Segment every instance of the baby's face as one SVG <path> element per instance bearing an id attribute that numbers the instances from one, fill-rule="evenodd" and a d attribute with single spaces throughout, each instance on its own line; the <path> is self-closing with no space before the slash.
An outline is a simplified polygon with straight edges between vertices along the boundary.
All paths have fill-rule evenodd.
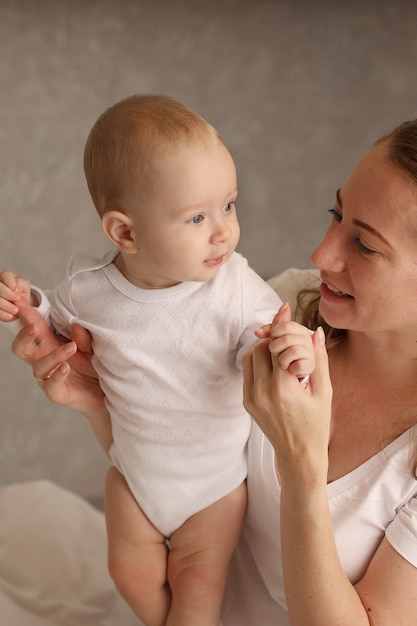
<path id="1" fill-rule="evenodd" d="M 231 155 L 223 144 L 217 141 L 209 146 L 200 143 L 186 144 L 174 154 L 169 154 L 158 160 L 153 168 L 146 195 L 140 207 L 133 216 L 135 240 L 139 251 L 130 260 L 130 270 L 134 262 L 135 279 L 151 288 L 165 288 L 184 281 L 203 281 L 211 279 L 234 251 L 239 239 L 240 231 L 236 213 L 237 184 L 235 167 Z"/>

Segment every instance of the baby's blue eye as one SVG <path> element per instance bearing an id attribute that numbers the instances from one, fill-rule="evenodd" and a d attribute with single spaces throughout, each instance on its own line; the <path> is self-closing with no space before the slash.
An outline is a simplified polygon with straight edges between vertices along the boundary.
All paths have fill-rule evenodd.
<path id="1" fill-rule="evenodd" d="M 196 224 L 200 223 L 204 219 L 202 215 L 200 214 L 198 215 L 197 215 L 192 218 L 191 218 L 190 222 Z"/>
<path id="2" fill-rule="evenodd" d="M 230 202 L 229 202 L 223 207 L 223 211 L 225 212 L 229 212 L 233 210 L 234 202 L 232 201 Z"/>

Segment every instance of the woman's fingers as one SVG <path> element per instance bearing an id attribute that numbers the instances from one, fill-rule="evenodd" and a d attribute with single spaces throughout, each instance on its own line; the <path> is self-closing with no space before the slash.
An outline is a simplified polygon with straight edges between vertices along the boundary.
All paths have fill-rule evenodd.
<path id="1" fill-rule="evenodd" d="M 76 342 L 79 351 L 86 354 L 93 354 L 92 342 L 92 338 L 90 334 L 86 329 L 76 323 L 71 329 L 71 339 Z"/>
<path id="2" fill-rule="evenodd" d="M 67 362 L 77 351 L 77 347 L 74 341 L 61 345 L 50 353 L 39 358 L 32 363 L 34 377 L 39 381 L 45 382 L 54 378 L 55 382 L 60 382 L 69 374 L 70 368 Z M 56 377 L 55 373 L 60 370 Z"/>
<path id="3" fill-rule="evenodd" d="M 288 302 L 284 302 L 281 306 L 274 318 L 272 323 L 272 327 L 283 322 L 291 321 L 291 310 L 290 306 Z"/>
<path id="4" fill-rule="evenodd" d="M 13 343 L 13 352 L 19 357 L 28 360 L 28 356 L 34 353 L 37 358 L 49 352 L 59 346 L 60 342 L 55 334 L 52 332 L 47 323 L 37 311 L 26 301 L 22 299 L 19 303 L 19 318 L 25 326 L 16 337 Z M 36 351 L 31 348 L 31 341 L 37 347 Z"/>
<path id="5" fill-rule="evenodd" d="M 33 369 L 33 374 L 38 381 L 44 381 L 51 378 L 55 371 L 77 352 L 77 347 L 75 342 L 61 343 L 45 321 L 28 303 L 22 302 L 20 306 L 20 317 L 24 325 L 13 341 L 12 346 L 12 352 L 18 357 L 31 365 Z M 58 376 L 68 375 L 68 370 L 64 367 L 60 372 Z"/>
<path id="6" fill-rule="evenodd" d="M 48 324 L 47 323 L 38 312 L 38 311 L 29 304 L 29 302 L 22 300 L 22 302 L 19 302 L 19 315 L 24 325 L 30 325 L 32 324 L 39 325 L 40 329 L 44 327 L 49 330 Z"/>
<path id="7" fill-rule="evenodd" d="M 275 316 L 270 324 L 266 324 L 261 327 L 255 331 L 255 335 L 260 339 L 269 338 L 271 335 L 271 331 L 273 327 L 283 322 L 290 321 L 291 319 L 291 311 L 290 307 L 288 303 L 283 303 Z"/>
<path id="8" fill-rule="evenodd" d="M 310 383 L 313 393 L 322 395 L 324 400 L 325 399 L 331 400 L 332 394 L 332 388 L 329 370 L 328 354 L 325 342 L 325 335 L 323 330 L 320 326 L 314 333 L 312 338 L 315 354 L 315 368 L 310 377 Z"/>

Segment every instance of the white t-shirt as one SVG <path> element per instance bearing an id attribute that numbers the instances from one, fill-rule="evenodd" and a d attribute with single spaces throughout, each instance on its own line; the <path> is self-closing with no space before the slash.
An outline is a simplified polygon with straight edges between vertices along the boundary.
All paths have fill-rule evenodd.
<path id="1" fill-rule="evenodd" d="M 328 485 L 329 503 L 337 548 L 342 566 L 349 580 L 354 583 L 362 577 L 377 547 L 385 535 L 389 542 L 404 558 L 417 567 L 417 481 L 412 477 L 409 462 L 409 447 L 410 437 L 417 436 L 415 429 L 410 429 L 380 452 L 350 473 Z M 281 559 L 280 536 L 280 488 L 275 471 L 273 448 L 258 427 L 254 425 L 249 444 L 248 469 L 248 509 L 242 536 L 231 567 L 224 605 L 223 626 L 291 626 L 286 603 Z M 300 287 L 301 272 L 292 270 L 289 274 L 292 286 Z M 291 300 L 281 280 L 272 282 L 280 291 L 284 300 Z M 314 277 L 311 273 L 303 274 L 309 280 Z"/>
<path id="2" fill-rule="evenodd" d="M 351 582 L 355 583 L 361 578 L 384 535 L 395 549 L 406 559 L 417 567 L 417 482 L 411 475 L 409 464 L 409 443 L 412 429 L 403 434 L 383 450 L 350 473 L 328 485 L 329 502 L 337 548 L 343 569 Z M 231 566 L 222 626 L 292 626 L 287 611 L 281 560 L 280 535 L 280 489 L 275 472 L 273 448 L 258 427 L 254 425 L 249 443 L 248 476 L 248 509 L 242 537 Z"/>

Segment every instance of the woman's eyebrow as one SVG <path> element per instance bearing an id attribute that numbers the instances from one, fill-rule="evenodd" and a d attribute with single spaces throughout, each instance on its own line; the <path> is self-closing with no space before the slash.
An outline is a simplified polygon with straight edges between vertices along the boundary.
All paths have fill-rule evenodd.
<path id="1" fill-rule="evenodd" d="M 391 245 L 379 231 L 372 226 L 358 219 L 354 218 L 352 220 L 353 224 L 360 227 L 376 236 L 386 245 L 391 249 L 393 249 Z M 341 197 L 340 188 L 336 192 L 336 197 L 338 206 L 343 207 L 343 205 Z"/>
<path id="2" fill-rule="evenodd" d="M 341 189 L 339 187 L 336 192 L 336 197 L 337 203 L 342 209 L 343 204 L 342 203 L 340 192 Z"/>

